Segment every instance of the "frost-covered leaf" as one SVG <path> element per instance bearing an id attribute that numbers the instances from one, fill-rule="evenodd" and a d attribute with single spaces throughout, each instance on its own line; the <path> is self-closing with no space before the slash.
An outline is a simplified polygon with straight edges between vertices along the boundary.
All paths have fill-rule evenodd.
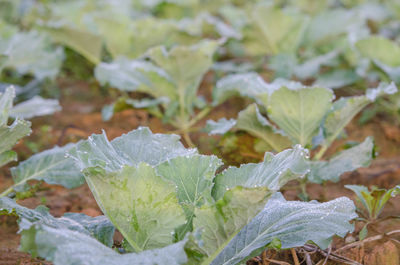
<path id="1" fill-rule="evenodd" d="M 68 213 L 58 219 L 49 214 L 47 207 L 40 206 L 34 210 L 18 205 L 14 200 L 4 197 L 6 198 L 0 198 L 0 214 L 11 214 L 15 212 L 20 217 L 19 224 L 21 230 L 29 229 L 32 224 L 37 222 L 56 229 L 67 229 L 81 233 L 93 237 L 103 244 L 111 247 L 113 243 L 114 227 L 111 223 L 105 216 L 91 217 L 77 213 Z"/>
<path id="2" fill-rule="evenodd" d="M 69 144 L 62 147 L 57 146 L 53 148 L 34 155 L 19 164 L 18 166 L 11 169 L 15 184 L 16 187 L 21 186 L 27 183 L 27 181 L 34 180 L 43 180 L 50 184 L 56 184 L 61 185 L 67 188 L 73 188 L 81 185 L 85 182 L 83 176 L 79 168 L 77 168 L 73 159 L 65 156 L 66 152 L 73 148 L 74 144 Z"/>
<path id="3" fill-rule="evenodd" d="M 245 131 L 254 136 L 258 138 L 262 141 L 263 150 L 258 149 L 264 152 L 268 150 L 281 151 L 291 146 L 290 140 L 285 136 L 272 124 L 265 118 L 261 115 L 256 104 L 251 104 L 244 111 L 239 112 L 235 128 L 241 130 Z M 262 146 L 259 142 L 258 147 Z"/>
<path id="4" fill-rule="evenodd" d="M 136 91 L 148 93 L 155 97 L 166 97 L 172 100 L 175 99 L 175 88 L 169 75 L 162 69 L 149 62 L 142 60 L 136 60 L 130 61 L 121 57 L 111 63 L 100 63 L 95 70 L 95 75 L 98 81 L 103 85 L 108 84 L 113 87 L 117 88 L 122 91 Z"/>
<path id="5" fill-rule="evenodd" d="M 225 193 L 224 197 L 219 200 L 216 204 L 216 206 L 204 206 L 195 211 L 194 225 L 195 229 L 201 229 L 202 233 L 201 236 L 204 243 L 203 250 L 210 256 L 214 254 L 219 247 L 223 246 L 261 210 L 265 204 L 268 198 L 273 193 L 264 187 L 252 188 L 235 187 Z"/>
<path id="6" fill-rule="evenodd" d="M 31 123 L 27 121 L 17 119 L 9 126 L 1 126 L 0 129 L 0 154 L 11 149 L 19 140 L 25 136 L 29 135 L 31 132 L 31 128 L 30 130 Z"/>
<path id="7" fill-rule="evenodd" d="M 357 49 L 358 49 L 362 55 L 370 59 L 376 60 L 391 67 L 400 67 L 400 45 L 390 40 L 383 37 L 377 36 L 370 36 L 370 37 L 360 40 L 356 44 Z"/>
<path id="8" fill-rule="evenodd" d="M 370 136 L 364 140 L 364 142 L 342 152 L 328 161 L 310 161 L 310 167 L 311 171 L 308 175 L 308 180 L 317 183 L 321 183 L 329 180 L 335 182 L 339 181 L 339 178 L 343 173 L 355 170 L 361 167 L 365 167 L 369 166 L 371 162 L 375 155 L 374 152 L 374 145 L 373 140 Z"/>
<path id="9" fill-rule="evenodd" d="M 52 99 L 45 99 L 39 96 L 35 96 L 35 97 L 23 102 L 16 105 L 11 109 L 10 114 L 11 117 L 17 117 L 21 118 L 28 119 L 38 116 L 50 115 L 57 111 L 61 111 L 61 107 L 58 100 Z"/>
<path id="10" fill-rule="evenodd" d="M 21 250 L 36 254 L 41 257 L 43 257 L 57 265 L 68 265 L 81 264 L 96 265 L 100 264 L 121 265 L 151 265 L 155 264 L 164 265 L 180 265 L 187 263 L 187 257 L 184 248 L 186 241 L 182 241 L 168 246 L 164 248 L 144 251 L 139 253 L 132 253 L 121 255 L 114 250 L 100 243 L 92 237 L 86 234 L 64 228 L 58 229 L 39 223 L 32 226 L 28 229 L 22 231 L 22 245 Z"/>
<path id="11" fill-rule="evenodd" d="M 142 127 L 116 138 L 110 142 L 107 138 L 105 134 L 93 135 L 87 140 L 79 143 L 68 152 L 71 157 L 75 159 L 80 169 L 99 166 L 108 171 L 115 171 L 119 170 L 126 165 L 133 165 L 137 166 L 139 163 L 144 162 L 150 165 L 157 165 L 169 159 L 179 156 L 190 155 L 198 152 L 194 149 L 186 149 L 179 141 L 180 136 L 174 135 L 153 134 L 147 127 Z"/>
<path id="12" fill-rule="evenodd" d="M 227 132 L 233 127 L 235 126 L 236 122 L 234 119 L 231 119 L 227 120 L 226 118 L 222 118 L 217 121 L 209 120 L 208 120 L 206 125 L 205 130 L 209 135 L 221 134 L 225 134 Z"/>
<path id="13" fill-rule="evenodd" d="M 31 133 L 31 128 L 30 130 L 31 123 L 20 119 L 16 119 L 10 126 L 7 125 L 10 112 L 13 102 L 15 95 L 15 91 L 14 87 L 7 87 L 4 93 L 0 93 L 0 166 L 2 166 L 9 162 L 17 159 L 17 154 L 13 151 L 9 150 L 23 137 Z"/>
<path id="14" fill-rule="evenodd" d="M 162 179 L 161 177 L 157 176 L 154 168 L 149 165 L 141 162 L 138 166 L 126 166 L 117 171 L 109 172 L 100 167 L 92 167 L 84 170 L 85 178 L 93 194 L 101 209 L 121 233 L 135 251 L 139 252 L 144 250 L 158 248 L 167 246 L 173 242 L 175 229 L 185 223 L 185 215 L 177 199 L 176 194 L 175 185 Z"/>
<path id="15" fill-rule="evenodd" d="M 245 73 L 243 74 L 235 74 L 229 75 L 219 80 L 213 90 L 213 97 L 214 105 L 220 104 L 230 97 L 237 95 L 248 97 L 261 102 L 266 102 L 269 94 L 273 91 L 263 79 L 256 73 Z"/>
<path id="16" fill-rule="evenodd" d="M 176 195 L 180 204 L 184 210 L 187 220 L 183 227 L 180 228 L 181 234 L 180 236 L 182 239 L 185 233 L 192 230 L 192 221 L 195 209 L 200 207 L 206 203 L 212 203 L 213 201 L 211 194 L 215 172 L 222 163 L 216 156 L 210 156 L 195 155 L 191 156 L 182 156 L 171 159 L 157 166 L 157 173 L 163 178 L 175 184 L 176 188 Z"/>
<path id="17" fill-rule="evenodd" d="M 33 74 L 37 79 L 54 78 L 59 72 L 64 57 L 64 53 L 62 47 L 54 47 L 52 46 L 48 37 L 35 31 L 29 32 L 21 32 L 14 35 L 10 39 L 5 41 L 8 43 L 7 53 L 8 57 L 4 67 L 15 69 L 19 74 Z"/>
<path id="18" fill-rule="evenodd" d="M 268 109 L 268 114 L 271 120 L 277 124 L 291 139 L 294 143 L 298 143 L 305 146 L 311 143 L 312 138 L 316 133 L 326 113 L 330 110 L 333 97 L 333 92 L 329 89 L 318 87 L 299 87 L 292 90 L 284 85 L 281 88 L 273 92 L 269 100 Z"/>
<path id="19" fill-rule="evenodd" d="M 334 58 L 335 59 L 338 56 L 339 52 L 334 50 L 326 54 L 321 55 L 311 59 L 301 64 L 294 67 L 294 74 L 298 77 L 302 79 L 305 79 L 317 75 L 319 71 L 321 66 L 330 64 Z"/>
<path id="20" fill-rule="evenodd" d="M 238 168 L 234 167 L 230 167 L 221 173 L 217 175 L 214 181 L 213 196 L 216 201 L 223 197 L 224 193 L 228 190 L 238 186 L 249 188 L 260 187 L 265 187 L 271 191 L 277 191 L 290 180 L 297 179 L 303 177 L 309 170 L 308 162 L 307 161 L 308 151 L 297 145 L 294 149 L 288 149 L 275 155 L 271 153 L 266 153 L 263 162 L 256 164 L 245 164 Z"/>
<path id="21" fill-rule="evenodd" d="M 0 126 L 4 126 L 7 125 L 8 122 L 10 109 L 12 108 L 13 104 L 13 100 L 15 96 L 15 88 L 13 87 L 7 87 L 4 92 L 5 93 L 0 93 Z"/>
<path id="22" fill-rule="evenodd" d="M 348 232 L 353 230 L 353 225 L 348 222 L 356 217 L 354 204 L 350 199 L 343 197 L 325 203 L 309 202 L 286 201 L 279 192 L 270 198 L 262 211 L 255 217 L 221 250 L 221 248 L 213 255 L 211 264 L 220 265 L 237 264 L 258 254 L 270 243 L 274 240 L 279 240 L 283 249 L 301 246 L 310 241 L 325 249 L 329 244 L 333 235 L 337 235 L 342 237 Z"/>

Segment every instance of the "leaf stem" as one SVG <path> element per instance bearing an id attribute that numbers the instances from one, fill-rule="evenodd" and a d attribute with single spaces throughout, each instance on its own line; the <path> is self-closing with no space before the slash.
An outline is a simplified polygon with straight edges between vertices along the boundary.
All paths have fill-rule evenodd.
<path id="1" fill-rule="evenodd" d="M 5 197 L 13 191 L 13 187 L 15 186 L 12 186 L 10 187 L 4 191 L 0 194 L 0 198 L 3 197 Z"/>

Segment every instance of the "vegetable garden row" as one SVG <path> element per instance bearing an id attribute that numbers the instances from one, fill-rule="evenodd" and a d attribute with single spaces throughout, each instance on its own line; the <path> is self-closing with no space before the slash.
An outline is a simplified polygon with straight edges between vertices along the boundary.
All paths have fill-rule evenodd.
<path id="1" fill-rule="evenodd" d="M 343 186 L 340 181 L 343 175 L 371 165 L 379 149 L 371 135 L 358 142 L 344 141 L 349 124 L 361 130 L 366 124 L 382 119 L 390 121 L 398 137 L 400 133 L 400 95 L 396 84 L 400 84 L 400 3 L 395 0 L 299 0 L 186 0 L 54 0 L 0 0 L 0 164 L 4 177 L 11 173 L 13 184 L 0 191 L 0 221 L 17 216 L 20 236 L 20 250 L 32 256 L 32 262 L 60 264 L 213 264 L 294 264 L 380 264 L 335 253 L 338 248 L 349 249 L 387 237 L 397 244 L 398 220 L 388 231 L 377 231 L 376 223 L 396 220 L 398 213 L 382 214 L 386 205 L 400 192 L 400 186 L 372 187 L 368 180 Z M 42 151 L 40 144 L 26 140 L 43 115 L 51 125 L 57 115 L 63 119 L 63 96 L 72 93 L 68 88 L 60 89 L 61 79 L 82 82 L 95 88 L 93 98 L 107 98 L 108 103 L 101 107 L 102 120 L 109 123 L 122 112 L 135 113 L 139 110 L 162 123 L 162 133 L 153 133 L 147 126 L 131 127 L 129 132 L 113 139 L 108 138 L 106 130 Z M 40 196 L 44 189 L 74 189 L 86 184 L 103 215 L 93 216 L 74 212 L 55 217 L 41 204 L 34 210 L 19 203 L 27 198 Z M 345 196 L 327 201 L 317 201 L 309 192 L 310 185 L 325 186 L 332 182 L 354 193 L 357 204 Z M 25 145 L 35 154 L 20 162 L 16 150 L 23 150 Z M 400 263 L 398 245 L 391 251 L 390 262 Z M 285 199 L 287 189 L 295 193 L 296 201 Z M 278 256 L 286 249 L 290 249 L 290 258 Z M 34 135 L 42 135 L 46 141 L 46 132 L 34 129 Z M 244 155 L 240 150 L 245 147 L 251 152 Z"/>

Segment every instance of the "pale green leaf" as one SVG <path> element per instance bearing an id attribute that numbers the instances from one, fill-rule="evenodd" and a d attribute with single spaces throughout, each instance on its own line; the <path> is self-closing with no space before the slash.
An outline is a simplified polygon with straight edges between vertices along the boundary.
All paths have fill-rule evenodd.
<path id="1" fill-rule="evenodd" d="M 77 213 L 67 213 L 62 217 L 56 218 L 49 214 L 47 207 L 40 206 L 34 210 L 18 205 L 14 200 L 4 197 L 6 198 L 0 198 L 0 214 L 11 214 L 15 212 L 19 217 L 20 219 L 19 223 L 20 229 L 29 229 L 33 223 L 37 223 L 38 222 L 49 227 L 57 229 L 67 229 L 81 233 L 96 238 L 100 242 L 108 246 L 112 246 L 113 243 L 114 227 L 111 223 L 105 216 L 91 217 Z"/>
<path id="2" fill-rule="evenodd" d="M 244 44 L 249 53 L 253 55 L 275 55 L 284 52 L 295 52 L 297 49 L 303 37 L 304 31 L 307 24 L 307 18 L 294 13 L 290 14 L 286 13 L 280 9 L 266 5 L 256 5 L 254 8 L 250 18 L 252 27 L 244 32 Z"/>
<path id="3" fill-rule="evenodd" d="M 31 123 L 27 121 L 17 119 L 9 126 L 1 126 L 0 129 L 0 154 L 11 149 L 19 140 L 25 136 L 29 135 L 31 132 L 31 128 L 30 130 Z"/>
<path id="4" fill-rule="evenodd" d="M 266 187 L 250 188 L 236 187 L 225 193 L 224 197 L 219 200 L 215 206 L 205 206 L 195 210 L 194 225 L 195 229 L 201 229 L 202 233 L 202 240 L 204 243 L 203 249 L 210 257 L 220 247 L 227 244 L 229 240 L 254 217 L 262 209 L 271 193 Z"/>
<path id="5" fill-rule="evenodd" d="M 211 195 L 211 191 L 213 184 L 214 175 L 218 167 L 222 165 L 221 160 L 214 156 L 193 155 L 191 156 L 182 156 L 171 159 L 157 166 L 157 173 L 163 178 L 175 184 L 177 197 L 181 206 L 185 212 L 187 220 L 186 224 L 181 228 L 184 232 L 192 230 L 192 220 L 195 208 L 199 208 L 206 203 L 212 203 L 213 199 Z"/>
<path id="6" fill-rule="evenodd" d="M 213 197 L 217 200 L 223 197 L 224 193 L 228 190 L 238 186 L 249 188 L 260 187 L 265 187 L 269 190 L 273 191 L 277 191 L 290 180 L 301 178 L 310 170 L 307 161 L 308 151 L 300 146 L 297 146 L 292 149 L 288 149 L 275 155 L 271 153 L 266 153 L 263 162 L 256 164 L 247 164 L 243 165 L 239 168 L 234 167 L 230 167 L 216 176 L 213 191 Z"/>
<path id="7" fill-rule="evenodd" d="M 176 46 L 168 50 L 164 47 L 157 47 L 150 49 L 147 53 L 151 60 L 160 67 L 170 76 L 174 83 L 176 88 L 175 93 L 176 94 L 175 98 L 179 98 L 180 108 L 184 109 L 187 113 L 192 113 L 194 103 L 196 99 L 199 84 L 202 79 L 204 74 L 211 68 L 213 62 L 212 57 L 214 53 L 220 44 L 218 41 L 204 40 L 195 45 L 189 46 Z M 193 62 L 197 62 L 194 65 Z"/>
<path id="8" fill-rule="evenodd" d="M 185 215 L 177 199 L 176 194 L 175 185 L 162 179 L 161 177 L 157 176 L 153 167 L 144 163 L 134 166 L 125 166 L 121 170 L 112 172 L 107 172 L 100 167 L 87 168 L 84 172 L 86 180 L 93 194 L 101 209 L 122 234 L 136 252 L 168 246 L 169 244 L 173 243 L 175 229 L 185 223 Z"/>
<path id="9" fill-rule="evenodd" d="M 84 179 L 80 169 L 76 167 L 73 159 L 65 155 L 75 144 L 69 144 L 62 147 L 57 146 L 53 148 L 34 155 L 19 164 L 18 166 L 11 169 L 12 174 L 15 182 L 14 186 L 20 186 L 31 180 L 43 180 L 50 184 L 56 184 L 61 185 L 67 188 L 73 188 L 81 185 L 84 183 Z"/>
<path id="10" fill-rule="evenodd" d="M 130 61 L 121 57 L 111 63 L 100 63 L 95 69 L 95 75 L 98 81 L 103 85 L 108 84 L 113 87 L 117 88 L 122 91 L 137 91 L 147 93 L 155 97 L 166 97 L 172 100 L 176 100 L 176 89 L 173 84 L 170 76 L 162 69 L 149 62 L 141 60 L 136 60 Z"/>
<path id="11" fill-rule="evenodd" d="M 137 165 L 142 162 L 152 165 L 157 165 L 163 162 L 178 156 L 183 156 L 197 153 L 196 149 L 186 149 L 179 141 L 180 137 L 176 135 L 153 134 L 147 127 L 141 127 L 135 130 L 116 138 L 110 142 L 104 133 L 100 135 L 92 135 L 89 139 L 78 144 L 68 152 L 71 157 L 75 159 L 80 169 L 99 166 L 108 171 L 115 171 L 119 170 L 126 165 Z"/>
<path id="12" fill-rule="evenodd" d="M 321 183 L 329 180 L 335 182 L 339 181 L 339 178 L 343 173 L 355 170 L 361 167 L 365 167 L 369 166 L 375 155 L 374 152 L 374 145 L 373 140 L 370 136 L 364 140 L 364 142 L 342 152 L 328 161 L 310 161 L 310 167 L 311 171 L 308 175 L 308 180 L 317 183 Z"/>
<path id="13" fill-rule="evenodd" d="M 48 37 L 35 31 L 28 32 L 21 32 L 14 35 L 12 37 L 8 42 L 8 47 L 7 51 L 8 59 L 4 67 L 14 69 L 21 74 L 33 74 L 37 79 L 54 78 L 58 73 L 61 67 L 62 62 L 64 58 L 64 53 L 62 47 L 53 47 Z"/>
<path id="14" fill-rule="evenodd" d="M 101 37 L 88 31 L 85 31 L 64 25 L 46 25 L 40 29 L 49 34 L 53 40 L 67 46 L 81 54 L 89 61 L 95 65 L 101 62 L 101 54 L 103 42 Z"/>
<path id="15" fill-rule="evenodd" d="M 390 40 L 383 37 L 377 36 L 370 36 L 370 37 L 360 40 L 355 44 L 360 53 L 364 56 L 370 59 L 376 60 L 391 67 L 400 67 L 400 45 Z"/>
<path id="16" fill-rule="evenodd" d="M 211 265 L 220 265 L 237 264 L 259 254 L 266 246 L 275 239 L 280 240 L 283 249 L 301 246 L 310 241 L 314 242 L 323 249 L 327 248 L 334 234 L 342 237 L 348 232 L 353 230 L 353 225 L 348 222 L 356 217 L 354 204 L 350 199 L 343 197 L 325 203 L 311 202 L 286 201 L 279 192 L 270 198 L 262 211 L 247 224 L 223 249 L 219 249 L 212 257 Z"/>
<path id="17" fill-rule="evenodd" d="M 16 105 L 11 109 L 10 114 L 11 117 L 17 117 L 21 118 L 28 119 L 39 116 L 50 115 L 56 112 L 61 110 L 61 107 L 57 99 L 45 99 L 39 96 L 35 96 L 35 97 L 23 102 Z"/>
<path id="18" fill-rule="evenodd" d="M 270 88 L 266 82 L 256 73 L 250 72 L 252 73 L 235 74 L 229 75 L 219 80 L 213 90 L 213 101 L 214 105 L 220 104 L 229 98 L 233 96 L 239 95 L 244 97 L 248 97 L 260 102 L 268 102 L 268 95 L 273 92 L 273 88 Z"/>
<path id="19" fill-rule="evenodd" d="M 324 117 L 331 107 L 331 102 L 333 98 L 333 92 L 329 89 L 317 87 L 305 87 L 289 88 L 283 85 L 281 88 L 273 92 L 270 98 L 267 110 L 270 119 L 280 127 L 291 139 L 294 143 L 298 143 L 305 146 L 311 143 L 312 137 L 316 134 L 321 123 Z"/>
<path id="20" fill-rule="evenodd" d="M 8 150 L 10 151 L 6 151 L 0 154 L 0 167 L 12 161 L 17 161 L 17 157 L 18 157 L 16 152 L 14 151 Z"/>
<path id="21" fill-rule="evenodd" d="M 205 130 L 209 135 L 221 134 L 225 134 L 227 132 L 232 128 L 235 126 L 236 122 L 234 119 L 231 119 L 227 120 L 226 118 L 222 118 L 217 121 L 209 120 L 208 120 L 206 125 Z"/>
<path id="22" fill-rule="evenodd" d="M 8 122 L 9 116 L 9 112 L 13 105 L 13 100 L 15 96 L 15 89 L 12 85 L 11 87 L 7 87 L 4 93 L 0 93 L 0 126 L 6 126 Z"/>
<path id="23" fill-rule="evenodd" d="M 324 148 L 328 147 L 338 136 L 353 118 L 365 107 L 372 102 L 376 100 L 380 96 L 393 94 L 397 92 L 397 88 L 394 83 L 388 84 L 384 83 L 380 83 L 378 87 L 373 89 L 368 89 L 365 96 L 343 97 L 333 103 L 331 111 L 327 114 L 323 126 L 324 135 L 325 139 L 323 144 Z"/>
<path id="24" fill-rule="evenodd" d="M 283 150 L 291 146 L 290 140 L 285 136 L 276 128 L 263 117 L 260 113 L 256 104 L 251 104 L 243 111 L 239 112 L 235 128 L 241 130 L 245 131 L 255 137 L 259 138 L 264 144 L 265 150 L 264 148 L 263 152 L 273 150 L 278 152 Z"/>
<path id="25" fill-rule="evenodd" d="M 78 264 L 97 265 L 101 264 L 118 265 L 177 265 L 186 264 L 187 258 L 184 248 L 186 241 L 182 241 L 163 248 L 145 251 L 138 253 L 132 253 L 121 255 L 114 250 L 100 243 L 92 237 L 83 233 L 64 228 L 58 229 L 39 223 L 32 226 L 28 229 L 22 231 L 22 237 L 21 241 L 23 244 L 21 249 L 30 253 L 35 252 L 39 256 L 43 257 L 57 265 L 73 265 Z"/>

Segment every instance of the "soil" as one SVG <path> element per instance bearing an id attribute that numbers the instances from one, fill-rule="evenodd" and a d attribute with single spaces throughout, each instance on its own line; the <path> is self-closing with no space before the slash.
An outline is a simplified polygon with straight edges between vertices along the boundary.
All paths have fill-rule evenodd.
<path id="1" fill-rule="evenodd" d="M 164 124 L 158 119 L 141 110 L 127 110 L 116 114 L 109 123 L 102 121 L 100 110 L 103 105 L 112 101 L 112 95 L 99 96 L 102 92 L 96 84 L 60 79 L 58 82 L 61 93 L 60 101 L 64 110 L 51 116 L 32 119 L 33 133 L 18 144 L 15 149 L 19 154 L 19 161 L 26 159 L 34 152 L 50 148 L 56 144 L 61 145 L 87 138 L 91 133 L 100 133 L 104 128 L 110 140 L 140 126 L 148 126 L 153 132 L 167 133 L 174 129 Z M 346 128 L 348 137 L 337 141 L 326 156 L 332 154 L 346 141 L 363 141 L 368 135 L 374 137 L 379 155 L 370 167 L 357 170 L 343 175 L 338 183 L 329 182 L 322 185 L 310 184 L 306 187 L 311 200 L 326 201 L 342 196 L 347 196 L 355 201 L 355 195 L 343 186 L 347 184 L 359 184 L 371 187 L 392 188 L 400 183 L 400 128 L 384 118 L 377 117 L 368 124 L 361 126 L 357 124 L 357 118 Z M 295 264 L 295 255 L 302 264 L 310 264 L 307 260 L 317 264 L 346 264 L 338 261 L 342 258 L 369 265 L 392 264 L 400 264 L 400 233 L 395 234 L 341 251 L 336 251 L 345 245 L 358 240 L 358 235 L 362 227 L 362 222 L 356 222 L 356 230 L 343 239 L 335 238 L 329 253 L 315 249 L 311 246 L 296 249 L 294 254 L 290 251 L 267 251 L 249 261 L 248 264 Z M 43 184 L 34 197 L 17 201 L 22 205 L 32 208 L 42 204 L 46 205 L 54 216 L 60 216 L 67 212 L 78 212 L 93 216 L 102 214 L 86 184 L 71 190 L 55 185 Z M 52 264 L 39 259 L 30 258 L 30 255 L 18 251 L 19 240 L 17 218 L 1 216 L 0 221 L 0 264 Z M 224 152 L 219 144 L 220 137 L 211 137 L 201 132 L 192 133 L 193 141 L 198 144 L 200 152 L 208 154 L 213 153 L 223 157 L 226 163 L 234 164 L 246 162 L 254 162 L 262 160 L 263 156 L 252 149 L 253 138 L 245 134 L 239 134 L 239 140 L 243 145 L 235 157 L 228 152 Z M 207 118 L 198 123 L 198 127 L 203 127 L 206 119 L 233 118 L 248 103 L 245 99 L 233 98 L 215 109 Z M 388 232 L 400 229 L 400 222 L 393 218 L 369 227 L 368 237 L 383 235 Z M 400 216 L 400 196 L 390 199 L 381 216 Z M 8 169 L 16 164 L 11 164 L 0 170 L 0 192 L 13 183 Z M 290 188 L 289 184 L 283 195 L 290 200 L 298 200 L 298 191 Z M 209 96 L 212 87 L 206 83 L 212 83 L 213 76 L 208 74 L 201 89 Z M 236 157 L 241 157 L 240 162 Z"/>

